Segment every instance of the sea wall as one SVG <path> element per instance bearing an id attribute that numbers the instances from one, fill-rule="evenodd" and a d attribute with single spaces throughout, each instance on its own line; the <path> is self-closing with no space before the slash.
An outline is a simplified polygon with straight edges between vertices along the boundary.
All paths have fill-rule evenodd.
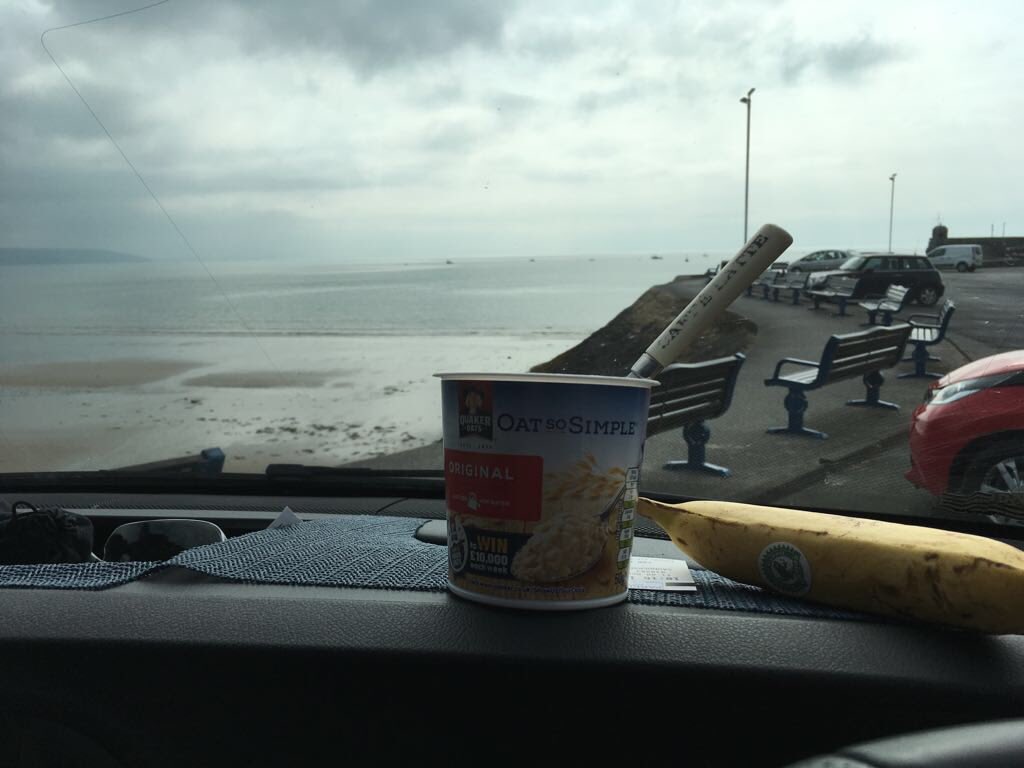
<path id="1" fill-rule="evenodd" d="M 1002 264 L 1008 257 L 1019 262 L 1024 262 L 1024 237 L 949 237 L 947 227 L 940 225 L 933 228 L 931 237 L 928 242 L 926 252 L 945 245 L 970 244 L 981 245 L 984 263 Z"/>

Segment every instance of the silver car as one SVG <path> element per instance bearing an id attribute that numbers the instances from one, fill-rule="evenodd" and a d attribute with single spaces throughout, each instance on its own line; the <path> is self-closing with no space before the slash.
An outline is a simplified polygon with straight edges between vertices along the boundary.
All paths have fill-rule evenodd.
<path id="1" fill-rule="evenodd" d="M 862 255 L 858 252 L 850 250 L 821 250 L 809 254 L 794 261 L 789 264 L 788 270 L 792 272 L 808 272 L 839 269 L 843 263 L 853 256 Z"/>

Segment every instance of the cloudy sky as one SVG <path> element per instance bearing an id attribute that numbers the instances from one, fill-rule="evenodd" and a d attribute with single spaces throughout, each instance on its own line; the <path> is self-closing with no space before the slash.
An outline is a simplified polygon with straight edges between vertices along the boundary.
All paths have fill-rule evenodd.
<path id="1" fill-rule="evenodd" d="M 45 43 L 195 247 L 205 259 L 260 258 L 354 261 L 505 255 L 729 250 L 742 236 L 745 107 L 737 99 L 754 85 L 750 226 L 771 220 L 792 230 L 799 248 L 884 246 L 888 235 L 889 173 L 897 172 L 895 246 L 922 249 L 939 215 L 954 234 L 1024 233 L 1024 186 L 1017 177 L 1024 164 L 1024 91 L 1019 87 L 1024 65 L 1024 4 L 989 2 L 639 2 L 345 0 L 286 3 L 275 0 L 173 0 L 139 13 L 46 34 Z M 44 30 L 136 7 L 130 0 L 0 0 L 0 246 L 112 248 L 160 258 L 189 258 L 181 240 L 46 54 L 39 40 Z"/>

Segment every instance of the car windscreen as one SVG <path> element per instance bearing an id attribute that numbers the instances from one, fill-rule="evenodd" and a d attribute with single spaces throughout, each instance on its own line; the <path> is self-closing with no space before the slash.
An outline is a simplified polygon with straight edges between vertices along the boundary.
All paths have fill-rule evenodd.
<path id="1" fill-rule="evenodd" d="M 443 443 L 441 371 L 622 376 L 766 222 L 795 236 L 779 262 L 794 265 L 807 254 L 851 255 L 838 275 L 831 260 L 765 271 L 674 360 L 688 378 L 666 403 L 654 388 L 656 408 L 621 429 L 647 432 L 642 466 L 624 466 L 581 442 L 575 462 L 537 471 L 552 496 L 617 488 L 593 478 L 639 477 L 644 490 L 749 502 L 818 506 L 857 514 L 886 510 L 928 517 L 969 513 L 983 487 L 1013 492 L 1024 469 L 1024 426 L 1018 388 L 978 387 L 952 401 L 929 397 L 962 367 L 1015 352 L 1024 337 L 1019 301 L 1024 233 L 1011 214 L 1024 208 L 1024 185 L 1006 184 L 1006 164 L 988 159 L 1018 157 L 1024 104 L 1015 98 L 1024 55 L 1014 36 L 1024 9 L 979 3 L 955 12 L 929 3 L 720 4 L 575 1 L 285 4 L 271 0 L 7 3 L 0 13 L 0 474 L 113 470 L 263 477 L 273 465 L 439 472 L 449 450 L 490 450 L 549 422 L 491 399 L 482 384 L 463 400 L 466 446 Z M 970 243 L 983 251 L 974 271 L 864 268 L 866 262 Z M 551 417 L 551 441 L 581 437 L 557 425 L 619 424 L 622 419 L 568 411 Z M 543 401 L 576 408 L 581 399 L 566 395 Z"/>

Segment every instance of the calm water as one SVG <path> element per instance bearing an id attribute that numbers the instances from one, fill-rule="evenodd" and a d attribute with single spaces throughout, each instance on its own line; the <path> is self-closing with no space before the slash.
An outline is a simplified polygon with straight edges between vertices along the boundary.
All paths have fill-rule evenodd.
<path id="1" fill-rule="evenodd" d="M 263 334 L 430 335 L 529 335 L 549 333 L 587 334 L 604 324 L 653 284 L 667 282 L 677 275 L 700 273 L 720 257 L 715 254 L 694 256 L 565 258 L 470 261 L 453 264 L 365 266 L 283 265 L 268 263 L 211 264 L 212 280 L 197 262 L 19 267 L 0 267 L 0 335 L 13 336 L 44 334 L 124 335 L 129 334 L 232 334 L 253 331 Z"/>

